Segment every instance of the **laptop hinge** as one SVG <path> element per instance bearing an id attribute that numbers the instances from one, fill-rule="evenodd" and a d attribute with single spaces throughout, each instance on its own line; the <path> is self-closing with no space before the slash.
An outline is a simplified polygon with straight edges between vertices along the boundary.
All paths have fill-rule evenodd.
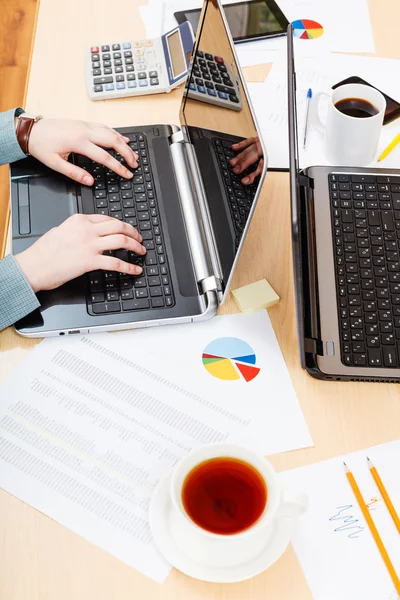
<path id="1" fill-rule="evenodd" d="M 170 151 L 182 209 L 194 269 L 199 288 L 204 293 L 212 291 L 218 293 L 221 289 L 221 278 L 216 275 L 214 268 L 214 258 L 210 255 L 209 246 L 210 233 L 206 229 L 207 225 L 204 221 L 202 205 L 205 199 L 201 197 L 202 191 L 194 180 L 192 161 L 189 150 L 190 144 L 184 141 L 182 134 L 179 130 L 171 136 Z"/>
<path id="2" fill-rule="evenodd" d="M 303 186 L 309 188 L 314 189 L 314 182 L 313 178 L 310 177 L 303 174 L 298 176 L 300 186 Z"/>
<path id="3" fill-rule="evenodd" d="M 324 355 L 322 342 L 323 341 L 312 338 L 305 338 L 304 341 L 305 352 L 307 353 L 316 354 L 322 356 Z"/>

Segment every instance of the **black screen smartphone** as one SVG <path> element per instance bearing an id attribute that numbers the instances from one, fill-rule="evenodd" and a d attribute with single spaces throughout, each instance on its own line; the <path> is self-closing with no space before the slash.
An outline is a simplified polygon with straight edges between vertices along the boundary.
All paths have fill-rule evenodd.
<path id="1" fill-rule="evenodd" d="M 400 103 L 396 101 L 388 96 L 381 90 L 370 84 L 361 78 L 357 76 L 352 76 L 332 86 L 332 89 L 335 89 L 343 85 L 348 84 L 363 84 L 378 90 L 384 97 L 386 101 L 386 109 L 384 118 L 383 125 L 390 123 L 396 119 L 400 116 Z"/>
<path id="2" fill-rule="evenodd" d="M 285 35 L 287 31 L 288 21 L 275 1 L 276 0 L 251 0 L 244 2 L 240 2 L 232 4 L 225 4 L 223 7 L 234 42 L 242 42 L 274 36 Z M 201 9 L 193 9 L 191 10 L 185 10 L 173 13 L 179 25 L 186 21 L 190 22 L 195 34 L 197 30 Z"/>

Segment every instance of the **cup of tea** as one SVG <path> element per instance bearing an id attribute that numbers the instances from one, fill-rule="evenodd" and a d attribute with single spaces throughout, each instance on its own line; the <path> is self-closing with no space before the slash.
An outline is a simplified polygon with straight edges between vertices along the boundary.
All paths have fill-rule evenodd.
<path id="1" fill-rule="evenodd" d="M 361 84 L 346 84 L 335 89 L 328 94 L 324 92 L 317 93 L 312 102 L 311 120 L 316 129 L 325 134 L 325 142 L 326 154 L 333 165 L 350 166 L 366 166 L 375 158 L 386 108 L 386 101 L 383 95 L 375 88 Z M 319 106 L 322 97 L 328 97 L 328 108 L 326 122 L 322 121 L 319 114 Z"/>
<path id="2" fill-rule="evenodd" d="M 263 456 L 243 447 L 225 443 L 207 445 L 195 450 L 181 460 L 173 471 L 170 483 L 171 509 L 169 515 L 169 529 L 178 547 L 190 558 L 196 562 L 214 567 L 232 567 L 250 561 L 262 552 L 271 541 L 277 519 L 293 519 L 306 511 L 307 499 L 304 494 L 283 490 L 272 466 Z"/>

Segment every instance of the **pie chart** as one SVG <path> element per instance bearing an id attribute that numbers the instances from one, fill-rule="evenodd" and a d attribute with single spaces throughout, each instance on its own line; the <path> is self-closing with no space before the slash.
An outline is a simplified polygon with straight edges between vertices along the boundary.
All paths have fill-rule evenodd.
<path id="1" fill-rule="evenodd" d="M 308 40 L 315 39 L 323 35 L 324 29 L 322 25 L 315 21 L 307 19 L 300 19 L 292 22 L 293 32 L 294 37 L 301 39 Z"/>
<path id="2" fill-rule="evenodd" d="M 242 380 L 249 382 L 255 378 L 261 370 L 256 365 L 256 356 L 254 351 L 251 346 L 241 339 L 234 337 L 223 337 L 214 340 L 207 345 L 204 350 L 202 356 L 202 361 L 205 368 L 212 376 L 225 381 Z"/>

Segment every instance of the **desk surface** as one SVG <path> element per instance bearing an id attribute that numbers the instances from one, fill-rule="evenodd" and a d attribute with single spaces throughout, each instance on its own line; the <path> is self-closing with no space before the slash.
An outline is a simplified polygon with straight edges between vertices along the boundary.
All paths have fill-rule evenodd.
<path id="1" fill-rule="evenodd" d="M 311 594 L 292 547 L 271 569 L 250 581 L 234 585 L 207 584 L 190 579 L 174 570 L 164 585 L 158 585 L 0 489 L 0 597 L 9 600 L 99 600 L 142 598 L 154 600 L 248 599 L 311 600 Z M 399 387 L 389 384 L 343 383 L 325 383 L 312 379 L 300 369 L 298 362 L 291 259 L 288 174 L 270 173 L 267 178 L 233 282 L 234 288 L 266 277 L 281 297 L 281 303 L 270 310 L 270 316 L 315 444 L 313 448 L 272 456 L 271 461 L 278 471 L 303 465 L 369 446 L 400 438 L 400 414 Z M 41 0 L 26 103 L 26 108 L 33 113 L 101 121 L 113 126 L 152 123 L 177 123 L 181 89 L 166 95 L 93 103 L 87 98 L 83 78 L 83 54 L 85 47 L 103 39 L 145 37 L 138 10 L 139 1 L 69 0 L 67 11 L 60 0 Z M 390 0 L 369 0 L 378 56 L 400 58 L 397 27 L 400 20 L 400 5 Z M 0 380 L 19 364 L 37 342 L 19 337 L 10 328 L 0 334 Z M 254 81 L 267 71 L 265 66 L 245 71 L 247 78 Z M 220 313 L 236 312 L 235 306 L 230 298 Z"/>

